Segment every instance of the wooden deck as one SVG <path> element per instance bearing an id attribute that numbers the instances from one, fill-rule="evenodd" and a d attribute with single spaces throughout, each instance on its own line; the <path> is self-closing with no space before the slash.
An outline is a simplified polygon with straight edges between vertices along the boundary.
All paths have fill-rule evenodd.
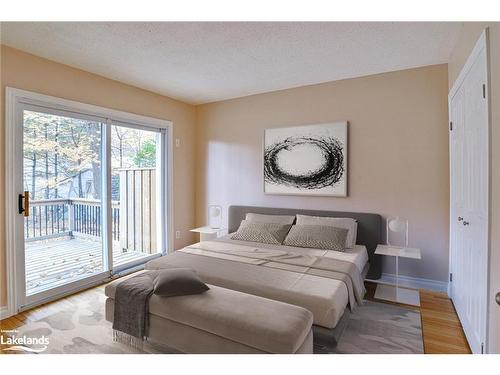
<path id="1" fill-rule="evenodd" d="M 87 277 L 102 271 L 102 260 L 103 252 L 101 242 L 81 236 L 71 239 L 67 237 L 26 243 L 25 255 L 26 271 L 27 295 L 31 295 Z M 122 252 L 119 242 L 113 242 L 113 257 L 115 266 L 140 259 L 150 255 L 136 251 Z"/>

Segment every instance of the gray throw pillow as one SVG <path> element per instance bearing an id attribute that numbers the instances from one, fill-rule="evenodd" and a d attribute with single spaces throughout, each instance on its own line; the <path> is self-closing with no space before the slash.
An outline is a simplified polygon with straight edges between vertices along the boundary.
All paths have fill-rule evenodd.
<path id="1" fill-rule="evenodd" d="M 154 294 L 165 297 L 188 295 L 201 293 L 207 291 L 209 288 L 192 269 L 186 268 L 172 268 L 158 271 L 158 274 L 153 281 L 154 290 Z"/>
<path id="2" fill-rule="evenodd" d="M 297 217 L 296 225 L 315 225 L 332 226 L 334 227 L 348 229 L 348 232 L 346 242 L 346 248 L 353 248 L 356 246 L 357 234 L 357 230 L 358 224 L 356 220 L 352 218 L 332 217 L 326 217 L 312 216 L 302 215 L 298 214 Z"/>
<path id="3" fill-rule="evenodd" d="M 295 220 L 295 216 L 285 215 L 270 215 L 251 213 L 247 213 L 245 219 L 246 220 L 251 222 L 272 223 L 283 224 L 287 224 L 291 225 L 293 224 Z"/>
<path id="4" fill-rule="evenodd" d="M 345 251 L 346 245 L 346 241 L 348 230 L 343 228 L 338 228 L 330 226 L 312 225 L 294 225 L 290 230 L 283 244 L 287 246 L 333 250 L 342 252 Z"/>
<path id="5" fill-rule="evenodd" d="M 230 237 L 233 239 L 238 240 L 281 245 L 291 226 L 287 224 L 272 223 L 252 222 L 243 219 L 238 230 Z"/>

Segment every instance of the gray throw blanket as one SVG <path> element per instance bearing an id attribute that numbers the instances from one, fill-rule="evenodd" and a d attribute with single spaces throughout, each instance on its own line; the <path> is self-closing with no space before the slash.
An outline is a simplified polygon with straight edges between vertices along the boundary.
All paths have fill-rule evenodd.
<path id="1" fill-rule="evenodd" d="M 113 340 L 122 343 L 139 348 L 141 348 L 144 340 L 148 333 L 149 317 L 148 319 L 149 309 L 149 299 L 154 290 L 153 281 L 158 274 L 158 271 L 147 271 L 139 275 L 134 276 L 118 284 L 116 290 L 114 305 L 113 334 Z"/>

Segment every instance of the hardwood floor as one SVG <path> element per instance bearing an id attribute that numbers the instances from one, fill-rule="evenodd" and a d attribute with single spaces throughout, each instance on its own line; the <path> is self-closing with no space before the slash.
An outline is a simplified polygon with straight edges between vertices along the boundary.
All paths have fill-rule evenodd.
<path id="1" fill-rule="evenodd" d="M 417 310 L 419 310 L 421 314 L 424 348 L 426 354 L 466 354 L 471 352 L 451 300 L 443 293 L 420 290 L 421 307 L 405 306 Z M 51 303 L 46 304 L 1 321 L 0 322 L 0 330 L 11 330 L 21 326 L 27 322 L 34 321 L 56 312 L 71 299 L 85 299 L 87 295 L 94 291 L 89 290 L 80 292 L 76 294 Z M 372 300 L 387 303 L 391 302 L 378 300 L 373 297 L 375 292 L 376 284 L 372 283 L 366 283 L 367 294 L 366 298 Z M 95 288 L 101 288 L 103 293 L 103 286 L 99 286 Z M 0 354 L 3 347 L 0 345 Z"/>
<path id="2" fill-rule="evenodd" d="M 444 293 L 428 292 L 420 292 L 421 304 L 421 317 L 423 324 L 423 332 L 425 353 L 451 353 L 470 354 L 471 351 L 454 307 L 450 299 Z"/>

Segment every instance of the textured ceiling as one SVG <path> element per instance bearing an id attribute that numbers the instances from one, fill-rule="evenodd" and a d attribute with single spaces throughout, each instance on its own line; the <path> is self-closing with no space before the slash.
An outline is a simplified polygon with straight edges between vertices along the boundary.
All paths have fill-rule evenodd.
<path id="1" fill-rule="evenodd" d="M 360 23 L 276 23 L 224 23 L 220 22 L 156 23 L 5 23 L 1 24 L 1 43 L 18 49 L 190 103 L 198 104 L 300 86 L 447 62 L 461 27 L 461 23 Z"/>

